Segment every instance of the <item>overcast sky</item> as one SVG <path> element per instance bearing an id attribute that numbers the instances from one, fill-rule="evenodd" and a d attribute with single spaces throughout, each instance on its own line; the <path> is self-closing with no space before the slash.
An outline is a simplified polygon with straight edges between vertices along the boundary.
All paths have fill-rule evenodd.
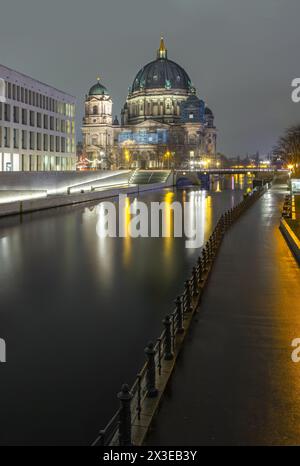
<path id="1" fill-rule="evenodd" d="M 15 0 L 0 0 L 0 63 L 73 94 L 78 98 L 77 117 L 77 132 L 79 139 L 84 96 L 99 74 L 111 94 L 114 103 L 113 112 L 119 115 L 129 87 L 140 67 L 155 58 L 161 32 L 165 38 L 169 57 L 185 68 L 197 89 L 199 97 L 203 98 L 212 109 L 219 132 L 218 149 L 228 155 L 252 153 L 258 150 L 263 153 L 270 151 L 278 136 L 289 125 L 300 121 L 300 104 L 291 103 L 291 79 L 300 76 L 299 48 L 300 44 L 300 0 Z"/>

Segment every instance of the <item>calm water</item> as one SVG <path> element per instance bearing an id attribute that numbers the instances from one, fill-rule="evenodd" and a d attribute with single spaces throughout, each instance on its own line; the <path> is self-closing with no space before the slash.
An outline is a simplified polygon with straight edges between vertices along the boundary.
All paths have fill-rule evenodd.
<path id="1" fill-rule="evenodd" d="M 158 336 L 162 328 L 162 318 L 173 309 L 173 300 L 182 290 L 183 285 L 199 253 L 200 249 L 185 249 L 185 238 L 99 238 L 95 232 L 99 215 L 98 202 L 25 215 L 20 223 L 19 217 L 0 220 L 0 297 L 1 301 L 0 322 L 0 337 L 7 341 L 7 363 L 0 366 L 0 444 L 89 444 L 109 419 L 117 406 L 116 395 L 123 381 L 131 384 L 144 359 L 143 349 L 149 340 Z M 209 192 L 194 189 L 152 191 L 138 197 L 145 202 L 194 200 L 193 209 L 201 209 L 203 219 L 201 228 L 203 240 L 209 235 L 221 213 L 241 199 L 243 190 L 252 184 L 251 178 L 236 176 L 216 181 Z"/>

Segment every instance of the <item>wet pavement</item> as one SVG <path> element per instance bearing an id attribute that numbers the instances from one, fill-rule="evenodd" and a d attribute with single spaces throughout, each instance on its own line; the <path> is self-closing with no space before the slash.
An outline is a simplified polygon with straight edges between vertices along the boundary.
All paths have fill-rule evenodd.
<path id="1" fill-rule="evenodd" d="M 279 229 L 280 209 L 285 191 L 283 186 L 276 185 L 273 189 L 265 194 L 232 228 L 226 236 L 221 248 L 194 324 L 179 359 L 169 387 L 147 440 L 147 445 L 289 445 L 300 444 L 300 363 L 294 363 L 291 358 L 292 348 L 291 343 L 294 338 L 300 337 L 300 270 Z"/>

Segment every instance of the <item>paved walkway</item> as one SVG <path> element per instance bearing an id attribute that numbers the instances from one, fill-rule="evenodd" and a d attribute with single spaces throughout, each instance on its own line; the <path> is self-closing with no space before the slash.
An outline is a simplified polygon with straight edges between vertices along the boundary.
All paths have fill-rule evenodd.
<path id="1" fill-rule="evenodd" d="M 223 243 L 197 317 L 179 360 L 170 385 L 147 441 L 147 445 L 245 445 L 300 444 L 300 365 L 291 361 L 291 341 L 300 335 L 300 270 L 278 228 L 284 188 L 276 186 L 264 195 L 231 229 Z"/>

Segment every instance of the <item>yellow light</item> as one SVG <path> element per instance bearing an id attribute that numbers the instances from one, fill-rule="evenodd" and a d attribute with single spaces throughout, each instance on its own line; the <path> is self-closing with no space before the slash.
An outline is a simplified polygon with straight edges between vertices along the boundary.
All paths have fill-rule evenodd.
<path id="1" fill-rule="evenodd" d="M 296 211 L 295 200 L 295 196 L 292 196 L 292 219 L 295 220 L 296 220 Z"/>
<path id="2" fill-rule="evenodd" d="M 126 148 L 124 152 L 125 154 L 125 160 L 128 161 L 130 160 L 130 153 L 128 149 Z"/>
<path id="3" fill-rule="evenodd" d="M 292 164 L 290 164 L 286 167 L 290 170 L 292 170 L 294 167 L 294 165 Z"/>

